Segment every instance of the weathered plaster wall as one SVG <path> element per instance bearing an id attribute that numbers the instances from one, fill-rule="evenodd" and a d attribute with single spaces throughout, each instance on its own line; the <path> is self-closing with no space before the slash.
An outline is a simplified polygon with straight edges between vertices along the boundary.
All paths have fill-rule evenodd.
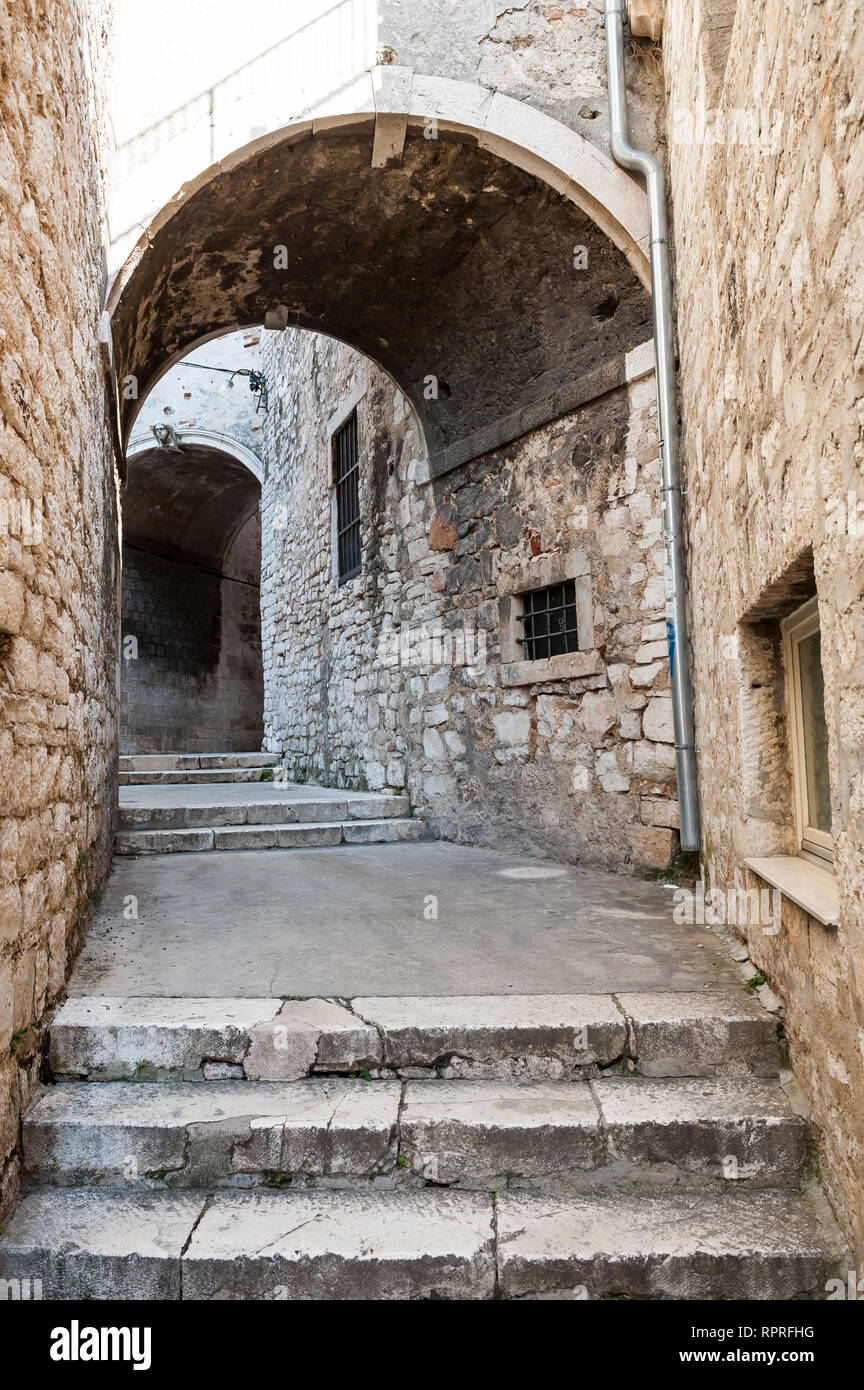
<path id="1" fill-rule="evenodd" d="M 861 502 L 864 461 L 864 304 L 861 269 L 864 258 L 864 130 L 860 75 L 864 61 L 864 16 L 853 0 L 793 0 L 788 4 L 716 0 L 667 0 L 664 34 L 681 347 L 681 383 L 691 554 L 699 758 L 707 865 L 714 884 L 744 884 L 743 857 L 795 852 L 782 668 L 777 637 L 777 620 L 811 592 L 819 592 L 840 922 L 835 931 L 787 904 L 778 936 L 746 926 L 750 954 L 784 1002 L 793 1065 L 810 1098 L 821 1139 L 823 1179 L 861 1260 L 864 1256 L 864 688 L 864 539 Z"/>
<path id="2" fill-rule="evenodd" d="M 260 328 L 223 335 L 198 345 L 158 381 L 143 403 L 133 425 L 129 443 L 131 448 L 154 444 L 153 426 L 170 425 L 181 439 L 189 432 L 205 431 L 237 442 L 260 458 L 263 411 L 258 408 L 258 397 L 249 390 L 249 377 L 235 376 L 231 387 L 226 371 L 260 370 Z M 202 366 L 212 367 L 211 371 L 200 370 Z"/>
<path id="3" fill-rule="evenodd" d="M 0 1216 L 17 1188 L 19 1117 L 37 1081 L 44 1017 L 58 993 L 107 868 L 115 792 L 116 629 L 118 584 L 116 491 L 96 333 L 103 292 L 101 80 L 107 39 L 103 7 L 70 0 L 32 0 L 0 7 L 0 539 L 0 780 L 3 790 L 0 847 Z"/>
<path id="4" fill-rule="evenodd" d="M 542 0 L 506 6 L 487 0 L 379 0 L 379 44 L 392 50 L 395 62 L 428 73 L 481 84 L 528 103 L 556 118 L 608 153 L 608 117 L 605 75 L 605 37 L 601 4 L 552 4 Z M 628 52 L 628 78 L 633 136 L 652 149 L 662 138 L 662 65 L 659 49 L 643 43 Z"/>
<path id="5" fill-rule="evenodd" d="M 176 751 L 196 752 L 255 751 L 261 749 L 263 689 L 260 623 L 260 516 L 249 519 L 226 556 L 221 574 L 128 545 L 123 550 L 122 610 L 123 648 L 120 744 L 121 752 Z"/>
<path id="6" fill-rule="evenodd" d="M 393 382 L 367 359 L 328 338 L 291 331 L 265 335 L 265 362 L 274 401 L 265 436 L 262 586 L 266 747 L 282 753 L 293 774 L 336 785 L 407 786 L 435 833 L 451 839 L 612 866 L 630 862 L 666 863 L 674 848 L 677 811 L 666 655 L 653 375 L 612 390 L 553 424 L 427 485 L 419 425 Z M 572 574 L 589 576 L 585 643 L 567 677 L 513 683 L 512 654 L 502 662 L 502 598 L 548 582 L 549 569 L 563 562 Z M 338 424 L 356 403 L 360 430 L 363 574 L 339 587 L 332 573 L 329 425 Z"/>

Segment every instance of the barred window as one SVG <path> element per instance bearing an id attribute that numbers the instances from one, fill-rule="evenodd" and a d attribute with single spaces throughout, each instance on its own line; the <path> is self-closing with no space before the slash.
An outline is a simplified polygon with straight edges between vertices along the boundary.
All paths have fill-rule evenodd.
<path id="1" fill-rule="evenodd" d="M 579 649 L 578 638 L 575 581 L 572 579 L 521 595 L 522 611 L 519 616 L 523 626 L 523 635 L 517 639 L 522 647 L 525 660 L 539 660 L 574 652 Z"/>
<path id="2" fill-rule="evenodd" d="M 359 492 L 359 459 L 357 414 L 355 410 L 333 436 L 333 471 L 336 499 L 336 535 L 338 562 L 338 579 L 341 584 L 359 573 L 361 568 L 361 542 Z"/>

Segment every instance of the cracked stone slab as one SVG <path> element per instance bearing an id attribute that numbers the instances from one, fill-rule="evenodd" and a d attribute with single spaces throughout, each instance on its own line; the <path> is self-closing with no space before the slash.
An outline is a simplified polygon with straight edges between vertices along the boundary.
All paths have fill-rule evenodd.
<path id="1" fill-rule="evenodd" d="M 531 1078 L 569 1075 L 574 1068 L 596 1064 L 607 1065 L 621 1056 L 627 1043 L 624 1018 L 610 995 L 549 995 L 527 996 L 481 996 L 359 998 L 352 1001 L 356 1013 L 376 1026 L 383 1036 L 383 1064 L 394 1067 L 430 1066 L 448 1058 L 453 1071 L 470 1075 L 521 1074 Z"/>
<path id="2" fill-rule="evenodd" d="M 356 1071 L 379 1065 L 381 1060 L 381 1042 L 377 1029 L 345 1007 L 325 999 L 287 1000 L 272 1021 L 250 1029 L 250 1047 L 244 1063 L 246 1076 L 252 1080 L 294 1080 L 306 1076 L 314 1070 L 342 1072 Z"/>
<path id="3" fill-rule="evenodd" d="M 345 843 L 350 845 L 375 843 L 412 842 L 421 840 L 426 834 L 424 822 L 420 820 L 400 818 L 378 820 L 355 820 L 347 822 L 342 826 Z"/>
<path id="4" fill-rule="evenodd" d="M 216 795 L 211 803 L 195 804 L 178 796 L 174 805 L 142 805 L 137 803 L 121 805 L 119 813 L 119 829 L 125 831 L 149 829 L 167 829 L 337 822 L 352 818 L 397 816 L 407 811 L 407 798 L 402 798 L 403 806 L 400 812 L 397 798 L 377 798 L 372 802 L 309 798 L 290 801 L 254 800 L 260 793 L 260 783 L 249 791 L 249 800 L 223 804 Z"/>
<path id="5" fill-rule="evenodd" d="M 775 1184 L 798 1182 L 807 1153 L 808 1133 L 806 1123 L 793 1112 L 778 1082 L 750 1078 L 656 1079 L 617 1077 L 591 1083 L 600 1108 L 608 1140 L 609 1156 L 642 1165 L 670 1164 L 679 1169 L 708 1176 Z"/>
<path id="6" fill-rule="evenodd" d="M 84 996 L 71 996 L 57 1012 L 51 1024 L 49 1062 L 55 1076 L 79 1076 L 94 1080 L 123 1080 L 138 1076 L 150 1080 L 162 1072 L 180 1079 L 202 1073 L 206 1062 L 241 1065 L 247 1052 L 251 1030 L 274 1019 L 282 1004 L 278 998 L 195 998 Z M 144 1069 L 138 1065 L 145 1061 L 150 1065 Z"/>
<path id="7" fill-rule="evenodd" d="M 487 1195 L 426 1191 L 416 1194 L 384 1194 L 289 1192 L 216 1196 L 199 1224 L 183 1261 L 183 1296 L 190 1299 L 387 1300 L 428 1299 L 488 1299 L 493 1295 L 495 1280 L 492 1202 Z"/>
<path id="8" fill-rule="evenodd" d="M 499 1280 L 504 1298 L 742 1299 L 765 1300 L 824 1296 L 825 1260 L 820 1230 L 806 1206 L 792 1194 L 677 1192 L 666 1195 L 543 1197 L 504 1193 L 497 1202 Z"/>
<path id="9" fill-rule="evenodd" d="M 120 772 L 147 771 L 171 771 L 195 769 L 223 769 L 272 767 L 278 763 L 278 755 L 265 752 L 248 752 L 242 753 L 203 754 L 191 753 L 123 754 L 119 758 Z"/>
<path id="10" fill-rule="evenodd" d="M 719 1067 L 766 1076 L 777 1076 L 779 1068 L 778 1022 L 742 991 L 727 994 L 683 993 L 623 993 L 615 995 L 629 1022 L 631 1054 L 636 1061 L 637 1071 L 649 1076 L 713 1074 Z"/>
<path id="11" fill-rule="evenodd" d="M 166 830 L 118 831 L 115 837 L 115 853 L 119 855 L 154 854 L 204 851 L 214 849 L 214 829 L 175 829 Z"/>
<path id="12" fill-rule="evenodd" d="M 24 1119 L 24 1167 L 31 1176 L 65 1181 L 122 1179 L 132 1182 L 152 1174 L 175 1185 L 220 1181 L 242 1173 L 283 1172 L 288 1175 L 371 1177 L 393 1169 L 396 1155 L 395 1136 L 401 1090 L 399 1082 L 370 1083 L 344 1079 L 290 1084 L 237 1082 L 140 1084 L 124 1082 L 95 1086 L 74 1083 L 45 1088 Z"/>
<path id="13" fill-rule="evenodd" d="M 149 770 L 125 772 L 121 770 L 118 776 L 118 786 L 123 787 L 148 787 L 188 785 L 216 786 L 222 784 L 261 783 L 265 780 L 265 770 L 257 768 L 222 769 Z"/>
<path id="14" fill-rule="evenodd" d="M 120 1194 L 90 1190 L 42 1189 L 24 1197 L 0 1236 L 0 1278 L 8 1280 L 27 1278 L 41 1280 L 44 1300 L 171 1300 L 181 1298 L 181 1254 L 206 1203 L 203 1195 L 150 1193 Z"/>
<path id="15" fill-rule="evenodd" d="M 407 795 L 385 795 L 365 794 L 362 798 L 351 798 L 348 804 L 348 813 L 351 819 L 370 819 L 403 818 L 410 817 L 410 802 Z"/>
<path id="16" fill-rule="evenodd" d="M 490 1180 L 499 1176 L 537 1178 L 564 1175 L 575 1169 L 591 1169 L 601 1164 L 604 1150 L 599 1111 L 587 1082 L 518 1084 L 505 1081 L 430 1080 L 407 1083 L 400 1123 L 400 1154 L 406 1158 L 409 1171 L 431 1181 L 449 1183 L 465 1180 Z"/>

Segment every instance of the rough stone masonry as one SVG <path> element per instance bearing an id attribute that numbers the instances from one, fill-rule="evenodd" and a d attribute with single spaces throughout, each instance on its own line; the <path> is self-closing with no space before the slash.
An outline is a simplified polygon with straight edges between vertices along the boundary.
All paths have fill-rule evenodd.
<path id="1" fill-rule="evenodd" d="M 45 1012 L 64 986 L 67 968 L 107 869 L 116 785 L 116 660 L 118 568 L 116 490 L 96 325 L 104 293 L 102 245 L 103 173 L 102 68 L 107 33 L 102 7 L 69 0 L 32 0 L 0 7 L 0 518 L 0 780 L 3 790 L 0 860 L 0 1216 L 16 1197 L 19 1120 L 38 1077 Z"/>
<path id="2" fill-rule="evenodd" d="M 660 531 L 655 397 L 650 348 L 637 352 L 642 374 L 549 425 L 430 483 L 419 424 L 401 392 L 373 363 L 330 339 L 290 331 L 267 335 L 265 364 L 277 403 L 265 432 L 266 472 L 262 495 L 262 590 L 266 747 L 282 755 L 291 776 L 335 785 L 409 791 L 435 834 L 453 840 L 602 865 L 667 864 L 676 843 L 677 818 Z M 508 614 L 513 595 L 575 575 L 580 606 L 579 652 L 549 661 L 523 661 Z M 331 428 L 356 408 L 361 452 L 362 571 L 343 585 L 333 570 Z"/>
<path id="3" fill-rule="evenodd" d="M 765 887 L 743 866 L 744 857 L 796 854 L 787 691 L 779 621 L 805 599 L 818 593 L 839 923 L 829 928 L 785 897 L 779 934 L 742 923 L 750 953 L 785 1006 L 792 1063 L 812 1105 L 821 1146 L 822 1176 L 860 1262 L 864 1256 L 864 778 L 864 529 L 860 502 L 864 461 L 864 308 L 861 267 L 864 256 L 864 135 L 860 75 L 864 61 L 864 17 L 855 3 L 794 0 L 790 3 L 667 0 L 663 38 L 681 359 L 680 382 L 687 478 L 700 786 L 706 880 L 717 887 Z"/>

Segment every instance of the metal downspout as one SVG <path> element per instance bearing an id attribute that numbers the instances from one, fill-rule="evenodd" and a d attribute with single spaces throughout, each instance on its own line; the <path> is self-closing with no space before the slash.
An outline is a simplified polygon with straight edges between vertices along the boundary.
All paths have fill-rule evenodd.
<path id="1" fill-rule="evenodd" d="M 604 0 L 610 125 L 610 145 L 613 158 L 621 167 L 644 175 L 649 207 L 650 262 L 661 469 L 662 514 L 666 571 L 667 623 L 682 850 L 697 850 L 701 845 L 694 730 L 690 645 L 685 591 L 686 571 L 683 535 L 672 313 L 672 293 L 664 171 L 657 158 L 630 145 L 624 73 L 624 0 Z"/>

